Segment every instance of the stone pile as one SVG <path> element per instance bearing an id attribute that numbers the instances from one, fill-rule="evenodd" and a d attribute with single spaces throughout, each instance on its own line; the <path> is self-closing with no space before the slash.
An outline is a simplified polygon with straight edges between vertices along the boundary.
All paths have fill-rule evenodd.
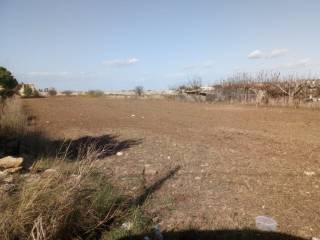
<path id="1" fill-rule="evenodd" d="M 18 172 L 22 170 L 23 166 L 24 159 L 22 157 L 18 157 L 6 156 L 8 157 L 1 158 L 0 161 L 0 169 L 2 173 L 13 173 Z"/>

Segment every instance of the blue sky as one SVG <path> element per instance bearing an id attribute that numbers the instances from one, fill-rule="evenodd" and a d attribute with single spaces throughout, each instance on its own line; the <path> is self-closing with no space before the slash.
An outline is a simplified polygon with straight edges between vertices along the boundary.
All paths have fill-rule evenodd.
<path id="1" fill-rule="evenodd" d="M 151 0 L 67 0 L 0 0 L 0 65 L 8 68 L 21 81 L 34 83 L 40 88 L 52 86 L 62 90 L 67 89 L 79 90 L 96 89 L 110 90 L 131 89 L 137 85 L 142 85 L 147 89 L 164 89 L 187 81 L 194 76 L 200 76 L 204 83 L 213 83 L 238 71 L 255 72 L 264 69 L 285 73 L 317 74 L 320 70 L 320 33 L 319 29 L 320 19 L 320 1 L 314 0 L 223 0 L 218 1 L 210 0 L 163 0 L 159 1 Z"/>

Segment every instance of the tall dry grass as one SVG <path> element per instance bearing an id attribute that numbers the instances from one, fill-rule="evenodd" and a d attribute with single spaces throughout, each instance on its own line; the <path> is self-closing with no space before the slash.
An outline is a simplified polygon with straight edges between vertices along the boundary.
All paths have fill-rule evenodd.
<path id="1" fill-rule="evenodd" d="M 123 207 L 120 205 L 124 202 L 108 183 L 104 175 L 94 167 L 94 154 L 86 156 L 75 163 L 69 163 L 70 166 L 66 167 L 64 160 L 58 160 L 52 163 L 54 170 L 40 174 L 31 174 L 26 177 L 20 177 L 17 181 L 19 184 L 18 190 L 1 201 L 0 206 L 0 238 L 5 240 L 14 239 L 70 239 L 74 237 L 87 237 L 105 229 L 116 217 L 121 214 Z"/>

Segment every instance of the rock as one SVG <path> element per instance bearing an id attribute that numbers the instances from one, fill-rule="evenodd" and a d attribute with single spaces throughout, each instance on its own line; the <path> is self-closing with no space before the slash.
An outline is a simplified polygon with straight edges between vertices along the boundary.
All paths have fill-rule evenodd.
<path id="1" fill-rule="evenodd" d="M 315 174 L 315 172 L 313 171 L 304 171 L 304 174 L 307 176 L 314 176 Z"/>
<path id="2" fill-rule="evenodd" d="M 58 171 L 54 169 L 46 169 L 43 173 L 42 175 L 45 176 L 53 176 L 58 174 Z"/>
<path id="3" fill-rule="evenodd" d="M 13 181 L 13 177 L 11 176 L 7 176 L 9 177 L 6 177 L 3 181 L 7 183 L 12 183 Z"/>
<path id="4" fill-rule="evenodd" d="M 201 177 L 199 176 L 197 176 L 193 179 L 197 180 L 201 180 Z"/>
<path id="5" fill-rule="evenodd" d="M 312 237 L 311 240 L 320 240 L 320 238 L 318 237 Z"/>
<path id="6" fill-rule="evenodd" d="M 21 166 L 23 162 L 23 158 L 19 157 L 20 158 L 16 158 L 11 156 L 6 156 L 8 157 L 1 158 L 0 161 L 0 168 L 8 169 L 9 168 L 16 168 Z"/>
<path id="7" fill-rule="evenodd" d="M 117 152 L 116 155 L 118 156 L 122 156 L 123 154 L 123 152 L 119 151 L 121 152 Z"/>
<path id="8" fill-rule="evenodd" d="M 273 218 L 266 216 L 257 216 L 255 219 L 256 224 L 256 228 L 261 231 L 276 231 L 277 229 L 277 223 Z"/>
<path id="9" fill-rule="evenodd" d="M 16 173 L 22 170 L 23 169 L 20 165 L 20 167 L 15 167 L 6 169 L 5 172 L 10 173 Z"/>

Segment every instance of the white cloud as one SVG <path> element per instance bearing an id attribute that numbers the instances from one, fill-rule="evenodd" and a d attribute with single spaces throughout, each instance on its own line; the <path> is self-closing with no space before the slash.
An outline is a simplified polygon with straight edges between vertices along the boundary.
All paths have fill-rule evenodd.
<path id="1" fill-rule="evenodd" d="M 279 49 L 273 49 L 271 52 L 269 57 L 272 58 L 283 56 L 287 54 L 289 50 L 285 48 L 281 48 Z"/>
<path id="2" fill-rule="evenodd" d="M 248 54 L 248 58 L 251 59 L 270 59 L 283 56 L 287 54 L 289 51 L 288 49 L 284 48 L 279 48 L 271 50 L 271 52 L 264 52 L 258 49 Z"/>
<path id="3" fill-rule="evenodd" d="M 129 58 L 127 59 L 118 59 L 106 60 L 101 63 L 108 66 L 126 66 L 135 64 L 139 62 L 139 59 L 135 58 Z"/>
<path id="4" fill-rule="evenodd" d="M 214 64 L 215 63 L 211 60 L 208 60 L 206 61 L 194 64 L 187 65 L 183 67 L 183 69 L 188 70 L 202 68 L 212 68 Z"/>
<path id="5" fill-rule="evenodd" d="M 260 59 L 265 58 L 265 54 L 260 50 L 256 50 L 254 51 L 250 53 L 249 52 L 248 58 L 251 59 Z"/>

